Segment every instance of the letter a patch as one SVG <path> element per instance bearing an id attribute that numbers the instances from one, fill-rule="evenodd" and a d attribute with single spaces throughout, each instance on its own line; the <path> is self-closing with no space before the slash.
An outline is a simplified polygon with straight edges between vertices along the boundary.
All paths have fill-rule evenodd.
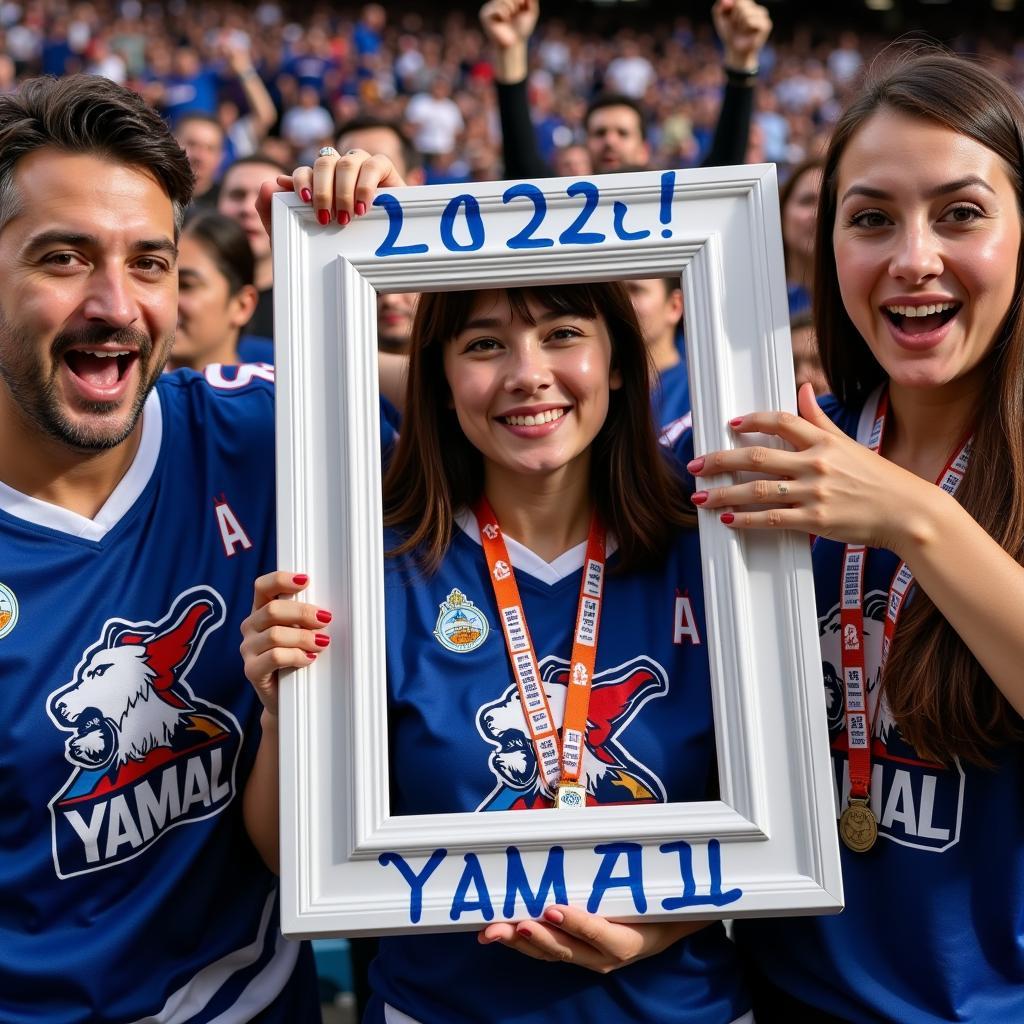
<path id="1" fill-rule="evenodd" d="M 226 500 L 223 495 L 215 501 L 215 512 L 222 542 L 226 556 L 231 557 L 235 554 L 238 547 L 245 551 L 252 547 L 252 543 L 242 525 Z"/>

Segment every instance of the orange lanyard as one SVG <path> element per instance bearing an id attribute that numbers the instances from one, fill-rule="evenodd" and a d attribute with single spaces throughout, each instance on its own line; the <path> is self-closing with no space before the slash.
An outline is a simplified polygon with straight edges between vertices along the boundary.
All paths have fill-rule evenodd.
<path id="1" fill-rule="evenodd" d="M 606 532 L 595 511 L 591 521 L 579 599 L 560 743 L 548 700 L 541 680 L 538 662 L 508 552 L 495 515 L 486 498 L 481 497 L 474 509 L 503 628 L 508 655 L 516 680 L 526 722 L 544 783 L 549 791 L 555 794 L 555 807 L 582 809 L 586 804 L 586 788 L 580 782 L 590 696 L 595 664 L 603 594 L 606 551 Z"/>
<path id="2" fill-rule="evenodd" d="M 868 805 L 871 770 L 871 722 L 867 688 L 864 637 L 863 595 L 867 550 L 864 545 L 847 544 L 845 548 L 840 593 L 841 657 L 844 685 L 850 779 L 851 783 L 849 805 L 840 818 L 840 834 L 847 846 L 859 853 L 870 849 L 877 836 L 877 823 Z M 906 562 L 901 560 L 891 580 L 884 624 L 879 671 L 883 673 L 895 634 L 898 618 L 913 584 L 913 574 Z M 969 461 L 972 439 L 969 435 L 950 457 L 936 483 L 950 495 L 956 495 Z M 879 396 L 868 447 L 880 455 L 888 407 L 888 391 Z"/>

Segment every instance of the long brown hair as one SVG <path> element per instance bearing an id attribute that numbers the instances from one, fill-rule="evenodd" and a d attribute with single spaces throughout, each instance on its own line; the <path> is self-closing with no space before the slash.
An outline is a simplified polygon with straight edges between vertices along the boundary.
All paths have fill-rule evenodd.
<path id="1" fill-rule="evenodd" d="M 815 325 L 823 363 L 833 394 L 844 404 L 857 407 L 886 376 L 847 314 L 840 295 L 832 236 L 837 209 L 838 167 L 846 147 L 859 128 L 879 110 L 888 110 L 940 125 L 980 143 L 1001 157 L 1017 197 L 1019 215 L 1024 211 L 1024 103 L 1006 84 L 979 64 L 942 52 L 931 51 L 902 57 L 885 70 L 872 72 L 859 95 L 838 122 L 826 157 L 817 228 L 816 253 Z M 1021 738 L 1021 720 L 958 635 L 920 587 L 902 614 L 883 680 L 884 695 L 905 739 L 923 756 L 946 762 L 957 756 L 980 765 L 992 765 L 991 747 Z M 1018 251 L 1015 297 L 995 342 L 989 365 L 989 380 L 975 413 L 975 434 L 970 464 L 957 495 L 964 509 L 1019 563 L 1024 555 L 1024 313 L 1020 295 L 1024 251 Z"/>
<path id="2" fill-rule="evenodd" d="M 657 442 L 650 406 L 648 353 L 627 291 L 619 282 L 510 289 L 505 292 L 512 311 L 531 323 L 530 300 L 550 311 L 604 319 L 612 343 L 612 365 L 620 372 L 623 386 L 610 392 L 608 415 L 591 445 L 590 489 L 596 508 L 619 543 L 619 570 L 626 571 L 653 563 L 666 551 L 675 528 L 697 524 L 682 486 Z M 480 293 L 469 291 L 424 294 L 418 303 L 412 333 L 405 416 L 397 447 L 383 482 L 384 522 L 401 530 L 405 537 L 392 553 L 416 551 L 427 571 L 436 571 L 452 538 L 455 512 L 476 502 L 484 488 L 484 459 L 465 436 L 449 403 L 450 393 L 443 366 L 444 347 L 467 323 Z"/>

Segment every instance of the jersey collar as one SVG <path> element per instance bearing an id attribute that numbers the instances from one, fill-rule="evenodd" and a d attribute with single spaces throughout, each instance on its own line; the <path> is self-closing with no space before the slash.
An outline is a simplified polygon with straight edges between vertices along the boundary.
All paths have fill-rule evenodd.
<path id="1" fill-rule="evenodd" d="M 587 545 L 585 541 L 565 552 L 549 564 L 530 549 L 507 535 L 503 536 L 514 570 L 518 572 L 525 572 L 549 586 L 558 583 L 581 569 L 585 561 Z M 482 547 L 478 523 L 471 509 L 463 509 L 455 515 L 455 523 L 469 538 Z M 617 548 L 617 541 L 609 534 L 606 541 L 606 557 L 610 557 Z"/>
<path id="2" fill-rule="evenodd" d="M 162 411 L 157 391 L 154 387 L 146 400 L 142 415 L 142 433 L 138 449 L 130 467 L 94 518 L 90 518 L 62 507 L 22 493 L 0 482 L 0 509 L 13 517 L 75 537 L 100 542 L 133 505 L 151 479 L 160 451 L 162 436 Z"/>

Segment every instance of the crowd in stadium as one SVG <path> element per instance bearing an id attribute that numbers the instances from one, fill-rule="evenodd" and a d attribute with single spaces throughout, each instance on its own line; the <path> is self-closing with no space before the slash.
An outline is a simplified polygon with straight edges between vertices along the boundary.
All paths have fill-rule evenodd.
<path id="1" fill-rule="evenodd" d="M 354 981 L 369 1024 L 618 1024 L 1007 1024 L 1024 1019 L 1024 825 L 1021 819 L 1024 567 L 1024 38 L 964 36 L 949 42 L 980 60 L 850 29 L 778 32 L 758 0 L 710 0 L 703 20 L 663 12 L 610 33 L 588 30 L 535 0 L 487 0 L 477 12 L 393 12 L 377 3 L 298 16 L 277 3 L 0 2 L 0 949 L 0 1022 L 15 1024 L 316 1024 L 322 1017 L 314 948 L 280 934 L 279 690 L 312 664 L 333 671 L 349 622 L 323 603 L 325 567 L 280 565 L 276 546 L 274 272 L 267 218 L 273 191 L 293 191 L 323 229 L 365 217 L 382 187 L 758 163 L 778 164 L 785 275 L 796 387 L 772 409 L 731 409 L 715 437 L 694 440 L 680 277 L 378 295 L 386 676 L 391 816 L 716 801 L 721 797 L 711 616 L 705 610 L 708 529 L 746 558 L 745 537 L 787 533 L 812 561 L 817 616 L 799 624 L 825 692 L 821 750 L 805 753 L 846 892 L 843 914 L 737 919 L 614 917 L 566 898 L 560 847 L 534 898 L 510 865 L 503 913 L 495 915 L 471 852 L 453 898 L 478 930 L 402 934 L 353 944 Z M 420 870 L 398 868 L 415 895 L 447 852 L 438 849 Z M 703 836 L 711 878 L 721 897 L 719 840 Z M 634 885 L 607 860 L 606 889 Z"/>
<path id="2" fill-rule="evenodd" d="M 0 90 L 10 90 L 25 75 L 89 72 L 138 89 L 174 127 L 184 113 L 202 113 L 220 122 L 226 138 L 218 174 L 235 158 L 262 149 L 289 167 L 305 162 L 351 118 L 364 114 L 403 123 L 428 162 L 428 181 L 484 179 L 502 177 L 500 132 L 493 86 L 493 53 L 479 25 L 462 13 L 408 13 L 390 17 L 382 4 L 320 11 L 298 19 L 270 1 L 251 8 L 226 3 L 150 5 L 137 0 L 7 3 L 0 11 Z M 604 37 L 569 26 L 557 11 L 545 12 L 531 44 L 529 96 L 541 154 L 550 160 L 556 149 L 582 139 L 585 104 L 600 91 L 628 94 L 643 104 L 650 115 L 652 166 L 697 166 L 710 145 L 722 93 L 721 48 L 709 19 L 669 18 L 661 8 L 646 12 L 642 24 Z M 891 39 L 838 30 L 828 33 L 800 32 L 769 42 L 761 56 L 749 160 L 791 165 L 818 153 L 865 66 Z M 973 50 L 992 60 L 1016 89 L 1024 89 L 1024 46 L 1008 39 L 972 40 Z"/>

